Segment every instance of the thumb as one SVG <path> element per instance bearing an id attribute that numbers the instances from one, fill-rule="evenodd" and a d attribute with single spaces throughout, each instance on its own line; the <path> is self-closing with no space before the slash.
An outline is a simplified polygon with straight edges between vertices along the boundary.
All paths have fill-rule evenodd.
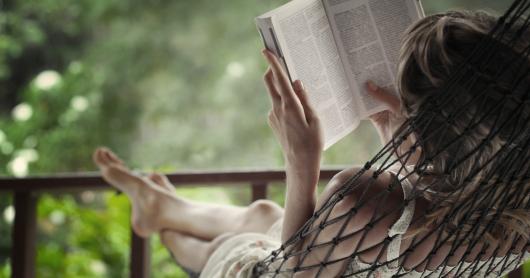
<path id="1" fill-rule="evenodd" d="M 397 114 L 399 113 L 401 104 L 399 98 L 394 94 L 378 86 L 374 83 L 371 81 L 367 81 L 366 83 L 366 87 L 370 94 L 371 95 L 378 100 L 386 104 L 389 108 L 392 113 Z"/>

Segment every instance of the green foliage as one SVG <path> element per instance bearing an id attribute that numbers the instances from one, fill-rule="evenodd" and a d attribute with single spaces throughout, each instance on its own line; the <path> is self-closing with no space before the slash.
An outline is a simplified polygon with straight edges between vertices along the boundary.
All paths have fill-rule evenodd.
<path id="1" fill-rule="evenodd" d="M 19 176 L 31 174 L 88 171 L 95 169 L 91 161 L 91 153 L 98 145 L 106 145 L 117 151 L 128 163 L 145 170 L 173 171 L 177 169 L 216 168 L 278 167 L 282 165 L 281 153 L 265 121 L 270 104 L 261 80 L 265 67 L 259 52 L 262 44 L 253 24 L 253 17 L 281 4 L 286 0 L 178 1 L 98 0 L 12 0 L 5 2 L 0 11 L 0 166 L 0 174 Z M 125 197 L 112 193 L 85 192 L 60 195 L 43 194 L 39 199 L 37 277 L 126 277 L 128 273 L 130 230 L 129 225 L 129 205 Z M 353 135 L 340 142 L 324 155 L 324 165 L 361 163 L 374 154 L 378 147 L 378 137 L 365 122 Z M 244 205 L 249 202 L 249 188 L 234 187 L 226 189 L 181 189 L 177 194 L 188 198 Z M 0 202 L 0 277 L 9 277 L 10 220 L 11 199 L 3 193 Z M 152 243 L 152 277 L 185 277 L 184 273 L 175 265 L 158 238 L 154 236 Z M 510 1 L 445 1 L 425 0 L 424 5 L 429 13 L 452 7 L 482 7 L 485 3 L 492 9 L 505 8 Z M 269 194 L 278 203 L 283 204 L 283 185 L 274 185 Z"/>
<path id="2" fill-rule="evenodd" d="M 97 195 L 92 192 L 83 192 L 78 199 L 70 195 L 60 196 L 43 195 L 40 199 L 38 208 L 39 224 L 40 231 L 39 236 L 39 249 L 37 261 L 39 276 L 44 277 L 56 277 L 59 272 L 66 277 L 121 277 L 125 276 L 128 263 L 129 237 L 129 221 L 128 217 L 129 205 L 127 199 L 123 196 L 114 197 L 112 192 L 101 195 Z"/>

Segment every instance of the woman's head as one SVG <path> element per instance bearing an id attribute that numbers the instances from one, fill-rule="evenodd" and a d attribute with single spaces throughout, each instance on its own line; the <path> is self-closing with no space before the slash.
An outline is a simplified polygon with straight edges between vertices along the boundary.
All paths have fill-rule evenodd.
<path id="1" fill-rule="evenodd" d="M 457 12 L 450 12 L 428 16 L 422 19 L 409 28 L 404 37 L 401 49 L 400 61 L 398 71 L 398 84 L 406 115 L 412 115 L 418 112 L 419 108 L 427 96 L 436 92 L 448 79 L 454 70 L 465 60 L 475 47 L 496 24 L 496 18 L 485 13 Z"/>
<path id="2" fill-rule="evenodd" d="M 471 228 L 464 216 L 464 212 L 456 212 L 452 210 L 459 204 L 471 203 L 478 191 L 487 192 L 488 187 L 499 197 L 503 192 L 516 190 L 511 184 L 483 183 L 486 177 L 492 178 L 504 175 L 501 156 L 496 155 L 501 152 L 507 153 L 505 146 L 515 128 L 521 127 L 517 119 L 510 119 L 510 109 L 516 105 L 498 107 L 503 95 L 511 94 L 520 99 L 530 87 L 528 72 L 530 65 L 528 58 L 519 54 L 529 45 L 530 31 L 526 30 L 512 45 L 506 42 L 515 36 L 517 26 L 510 29 L 506 34 L 506 41 L 501 42 L 491 39 L 488 35 L 497 23 L 497 18 L 482 12 L 447 12 L 426 17 L 411 26 L 404 36 L 398 72 L 398 85 L 402 103 L 403 112 L 408 118 L 427 113 L 430 120 L 414 126 L 414 135 L 420 143 L 421 153 L 420 163 L 426 163 L 429 167 L 426 174 L 433 181 L 429 184 L 430 190 L 423 195 L 439 205 L 425 218 L 426 225 L 435 224 L 452 213 L 451 221 L 454 229 Z M 502 240 L 499 235 L 504 231 L 516 232 L 523 227 L 512 223 L 521 223 L 530 224 L 529 211 L 519 210 L 516 203 L 510 205 L 513 210 L 504 212 L 497 226 L 487 233 L 492 239 Z M 480 63 L 468 60 L 477 46 L 485 43 L 494 45 L 496 50 L 489 58 L 489 63 Z M 448 93 L 447 84 L 451 84 L 451 98 L 442 106 L 427 102 L 433 99 L 442 99 Z M 500 206 L 484 194 L 477 200 L 487 205 Z M 517 117 L 529 117 L 528 109 Z M 491 82 L 483 76 L 495 77 L 495 82 Z M 489 136 L 495 128 L 499 129 L 495 136 Z M 523 186 L 530 189 L 530 182 L 526 181 Z M 455 79 L 453 74 L 459 70 L 459 78 Z M 522 234 L 528 237 L 528 225 L 525 230 Z M 514 61 L 508 67 L 504 67 L 508 61 Z M 501 127 L 496 127 L 500 122 L 506 123 Z M 515 82 L 523 77 L 521 83 Z M 513 88 L 514 83 L 520 84 Z"/>

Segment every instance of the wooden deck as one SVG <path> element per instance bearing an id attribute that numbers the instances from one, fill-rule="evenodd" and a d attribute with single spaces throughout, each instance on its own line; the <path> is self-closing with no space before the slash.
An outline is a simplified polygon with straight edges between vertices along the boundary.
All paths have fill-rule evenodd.
<path id="1" fill-rule="evenodd" d="M 11 263 L 12 278 L 30 278 L 35 277 L 36 235 L 36 211 L 39 193 L 48 192 L 59 192 L 70 193 L 85 190 L 112 190 L 97 173 L 83 173 L 81 174 L 71 174 L 48 176 L 37 176 L 25 178 L 0 178 L 0 192 L 12 192 L 14 201 L 15 217 L 12 234 Z M 260 170 L 258 171 L 234 171 L 190 172 L 169 174 L 168 178 L 177 187 L 199 186 L 203 187 L 222 186 L 229 184 L 236 186 L 251 186 L 251 200 L 266 199 L 268 184 L 285 180 L 285 174 L 283 170 Z M 140 238 L 132 232 L 130 250 L 130 278 L 142 278 L 149 277 L 150 269 L 150 254 L 149 239 Z M 341 169 L 323 169 L 319 178 L 324 181 L 329 179 Z M 521 269 L 510 274 L 509 278 L 522 278 Z"/>

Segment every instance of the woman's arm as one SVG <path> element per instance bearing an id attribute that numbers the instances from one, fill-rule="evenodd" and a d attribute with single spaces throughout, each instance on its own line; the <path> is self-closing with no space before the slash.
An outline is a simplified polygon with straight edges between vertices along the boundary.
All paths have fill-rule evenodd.
<path id="1" fill-rule="evenodd" d="M 305 91 L 300 81 L 296 81 L 292 85 L 274 54 L 265 50 L 264 55 L 271 66 L 264 77 L 272 102 L 272 109 L 269 114 L 269 123 L 282 148 L 285 160 L 287 177 L 286 181 L 287 185 L 286 194 L 284 223 L 282 231 L 282 243 L 287 240 L 310 218 L 314 211 L 316 200 L 316 189 L 319 178 L 321 156 L 323 147 L 322 133 L 319 120 L 309 102 Z"/>
<path id="2" fill-rule="evenodd" d="M 315 209 L 316 201 L 316 189 L 319 178 L 320 169 L 319 165 L 309 166 L 298 166 L 290 165 L 287 161 L 286 170 L 286 188 L 285 211 L 282 232 L 282 242 L 287 241 L 312 215 Z"/>

